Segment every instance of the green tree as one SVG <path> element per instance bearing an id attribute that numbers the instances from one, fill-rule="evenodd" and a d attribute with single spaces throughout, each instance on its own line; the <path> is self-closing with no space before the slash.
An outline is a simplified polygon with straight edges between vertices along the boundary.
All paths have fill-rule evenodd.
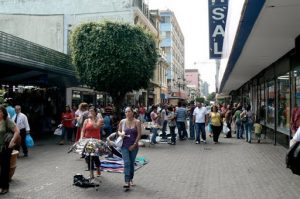
<path id="1" fill-rule="evenodd" d="M 217 93 L 213 92 L 209 94 L 207 98 L 207 101 L 215 101 L 215 98 L 216 94 Z"/>
<path id="2" fill-rule="evenodd" d="M 205 102 L 205 98 L 203 97 L 197 97 L 196 100 L 196 102 L 204 103 Z"/>
<path id="3" fill-rule="evenodd" d="M 152 35 L 141 27 L 122 23 L 112 22 L 107 22 L 96 23 L 94 22 L 82 24 L 75 28 L 72 32 L 70 45 L 72 53 L 71 53 L 73 64 L 75 65 L 81 80 L 85 84 L 97 90 L 109 93 L 118 111 L 122 103 L 127 92 L 143 88 L 147 88 L 150 80 L 153 76 L 154 71 L 158 55 L 156 49 L 155 41 Z"/>

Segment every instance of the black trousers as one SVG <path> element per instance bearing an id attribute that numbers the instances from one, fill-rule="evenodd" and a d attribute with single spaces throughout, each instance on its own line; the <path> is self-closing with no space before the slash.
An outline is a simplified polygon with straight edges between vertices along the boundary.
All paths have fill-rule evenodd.
<path id="1" fill-rule="evenodd" d="M 1 171 L 0 176 L 0 188 L 7 189 L 9 188 L 9 176 L 10 166 L 10 162 L 12 151 L 12 149 L 3 149 L 2 152 L 0 152 Z"/>
<path id="2" fill-rule="evenodd" d="M 20 129 L 21 143 L 21 145 L 23 152 L 24 155 L 28 155 L 28 148 L 27 148 L 25 140 L 26 140 L 26 129 L 24 128 L 25 129 Z M 20 146 L 14 147 L 16 148 L 16 150 L 20 151 Z"/>
<path id="3" fill-rule="evenodd" d="M 213 134 L 213 140 L 214 142 L 218 142 L 219 136 L 222 130 L 222 124 L 221 126 L 217 126 L 211 125 L 212 130 Z"/>
<path id="4" fill-rule="evenodd" d="M 92 169 L 93 171 L 94 169 L 94 165 L 96 165 L 96 167 L 100 167 L 101 166 L 101 162 L 100 161 L 99 156 L 86 156 L 85 159 L 86 162 L 88 167 L 88 170 Z M 92 165 L 89 164 L 92 163 Z M 91 157 L 91 161 L 90 159 Z"/>

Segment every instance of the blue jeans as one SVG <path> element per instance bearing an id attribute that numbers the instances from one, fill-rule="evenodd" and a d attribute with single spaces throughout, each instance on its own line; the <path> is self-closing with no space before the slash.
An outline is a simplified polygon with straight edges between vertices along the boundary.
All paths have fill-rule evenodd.
<path id="1" fill-rule="evenodd" d="M 176 137 L 175 130 L 176 126 L 169 126 L 170 130 L 171 137 L 171 141 L 172 143 L 176 143 Z"/>
<path id="2" fill-rule="evenodd" d="M 251 142 L 252 134 L 253 122 L 248 122 L 247 125 L 247 135 L 246 133 L 247 137 L 246 135 L 247 139 L 246 141 Z"/>
<path id="3" fill-rule="evenodd" d="M 242 136 L 241 127 L 241 122 L 240 121 L 236 121 L 236 129 L 237 139 L 243 138 L 240 136 Z"/>
<path id="4" fill-rule="evenodd" d="M 124 162 L 124 166 L 125 182 L 127 183 L 131 181 L 133 179 L 134 175 L 134 170 L 135 160 L 138 152 L 138 148 L 135 149 L 131 151 L 130 152 L 128 148 L 122 147 L 121 149 L 122 155 Z"/>
<path id="5" fill-rule="evenodd" d="M 195 123 L 196 133 L 196 141 L 199 141 L 200 143 L 200 133 L 202 138 L 205 142 L 206 138 L 205 125 L 205 123 Z"/>
<path id="6" fill-rule="evenodd" d="M 248 122 L 240 122 L 242 123 L 241 138 L 243 138 L 243 134 L 245 133 L 246 139 L 247 142 L 248 140 L 248 133 L 247 135 Z"/>
<path id="7" fill-rule="evenodd" d="M 157 143 L 156 140 L 156 139 L 158 128 L 153 128 L 151 129 L 152 135 L 151 142 L 153 143 Z"/>
<path id="8" fill-rule="evenodd" d="M 166 133 L 168 121 L 166 120 L 163 121 L 162 134 L 162 138 L 165 139 L 166 139 Z"/>
<path id="9" fill-rule="evenodd" d="M 62 131 L 61 140 L 64 141 L 65 139 L 65 135 L 67 132 L 67 140 L 70 141 L 72 140 L 73 130 L 73 128 L 62 127 Z"/>
<path id="10" fill-rule="evenodd" d="M 187 133 L 185 125 L 185 122 L 177 122 L 178 133 L 180 140 L 182 140 L 187 137 Z"/>
<path id="11" fill-rule="evenodd" d="M 194 140 L 195 138 L 195 126 L 193 122 L 193 120 L 194 119 L 190 118 L 189 123 L 190 136 L 191 137 L 189 138 Z"/>

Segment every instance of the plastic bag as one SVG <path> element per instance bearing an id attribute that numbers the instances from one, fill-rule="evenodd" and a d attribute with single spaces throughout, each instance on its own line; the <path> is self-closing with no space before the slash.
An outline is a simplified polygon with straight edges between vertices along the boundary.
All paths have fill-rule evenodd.
<path id="1" fill-rule="evenodd" d="M 62 128 L 58 128 L 54 131 L 54 135 L 56 135 L 61 136 L 62 134 Z"/>
<path id="2" fill-rule="evenodd" d="M 228 123 L 224 122 L 223 127 L 223 132 L 226 136 L 230 130 L 227 126 L 227 124 Z"/>
<path id="3" fill-rule="evenodd" d="M 34 147 L 34 142 L 31 136 L 29 135 L 31 134 L 26 134 L 25 142 L 27 147 L 30 148 Z"/>

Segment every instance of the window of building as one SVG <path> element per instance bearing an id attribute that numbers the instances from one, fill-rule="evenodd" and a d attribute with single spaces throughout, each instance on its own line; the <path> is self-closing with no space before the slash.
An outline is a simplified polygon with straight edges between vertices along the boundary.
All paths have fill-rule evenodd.
<path id="1" fill-rule="evenodd" d="M 266 123 L 269 128 L 273 128 L 274 130 L 275 118 L 275 86 L 274 81 L 269 81 L 271 82 L 267 82 L 266 90 L 267 98 L 267 116 L 266 120 L 267 119 Z"/>
<path id="2" fill-rule="evenodd" d="M 161 19 L 161 23 L 170 23 L 170 17 L 168 16 L 162 16 Z"/>
<path id="3" fill-rule="evenodd" d="M 277 130 L 288 135 L 289 135 L 290 131 L 289 128 L 290 130 L 290 82 L 289 73 L 285 74 L 285 75 L 278 77 L 278 92 L 277 96 L 278 100 L 278 109 L 277 126 Z"/>
<path id="4" fill-rule="evenodd" d="M 265 93 L 264 84 L 261 84 L 259 87 L 259 115 L 260 123 L 263 124 L 265 123 L 266 116 L 266 112 Z"/>

